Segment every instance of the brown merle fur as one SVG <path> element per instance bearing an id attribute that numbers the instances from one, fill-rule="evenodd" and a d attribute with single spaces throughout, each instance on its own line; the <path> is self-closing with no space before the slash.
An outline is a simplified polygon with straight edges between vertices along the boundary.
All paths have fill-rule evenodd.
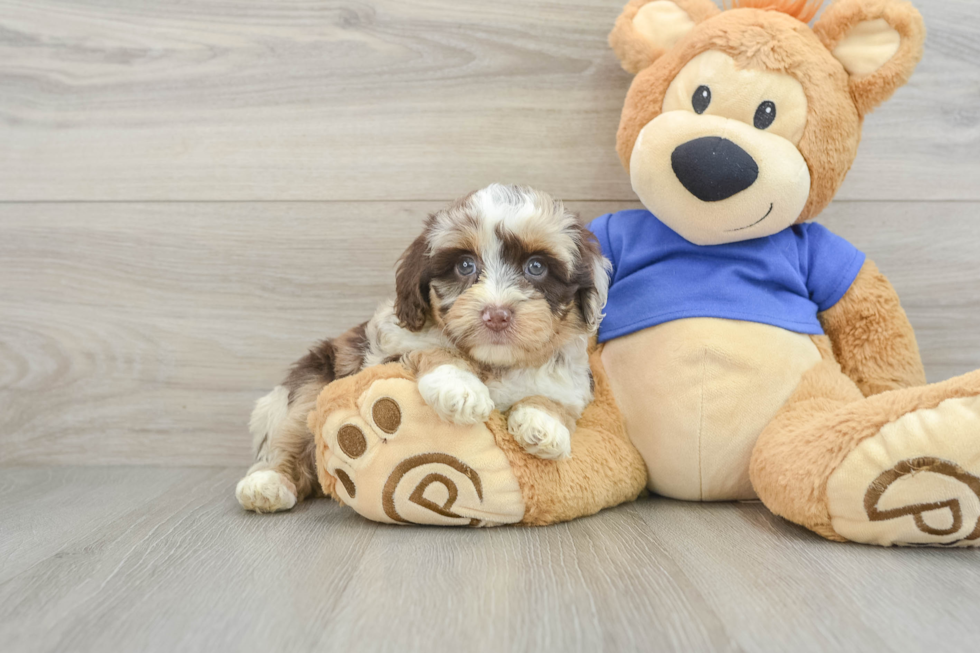
<path id="1" fill-rule="evenodd" d="M 310 349 L 307 354 L 295 362 L 283 384 L 289 391 L 289 399 L 291 403 L 299 389 L 308 384 L 317 384 L 322 387 L 336 379 L 355 374 L 363 368 L 363 364 L 368 345 L 365 322 L 336 338 L 323 340 Z"/>

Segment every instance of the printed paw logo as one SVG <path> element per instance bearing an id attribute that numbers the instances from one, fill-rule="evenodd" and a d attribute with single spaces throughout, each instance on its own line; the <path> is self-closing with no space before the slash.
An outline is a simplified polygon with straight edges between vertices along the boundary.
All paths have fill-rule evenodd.
<path id="1" fill-rule="evenodd" d="M 911 516 L 916 528 L 923 534 L 936 537 L 946 537 L 958 534 L 969 528 L 963 536 L 941 544 L 947 546 L 980 539 L 980 479 L 954 463 L 933 457 L 921 457 L 905 460 L 878 476 L 869 486 L 864 498 L 865 512 L 871 522 L 882 522 Z M 888 508 L 889 490 L 898 495 L 905 495 L 914 490 L 912 484 L 917 484 L 934 496 L 940 491 L 941 500 L 917 503 Z"/>
<path id="2" fill-rule="evenodd" d="M 523 497 L 507 458 L 497 446 L 493 435 L 484 424 L 461 426 L 443 421 L 422 399 L 414 382 L 405 378 L 377 380 L 356 402 L 356 409 L 338 410 L 328 416 L 320 435 L 328 450 L 324 462 L 326 471 L 338 481 L 334 490 L 342 501 L 367 518 L 386 523 L 477 526 L 519 522 L 524 514 Z"/>
<path id="3" fill-rule="evenodd" d="M 460 494 L 460 490 L 455 480 L 443 472 L 450 471 L 457 477 L 465 477 L 464 491 L 472 491 L 481 503 L 483 499 L 482 483 L 478 473 L 464 463 L 449 455 L 438 453 L 428 453 L 415 456 L 399 464 L 389 477 L 385 485 L 382 500 L 385 512 L 392 520 L 404 523 L 409 522 L 399 514 L 397 509 L 399 489 L 402 480 L 420 469 L 428 470 L 433 467 L 446 469 L 427 473 L 416 485 L 406 499 L 411 503 L 444 517 L 460 520 L 463 516 L 451 511 Z M 435 495 L 434 500 L 425 495 L 430 488 L 436 491 L 429 495 Z M 470 526 L 479 525 L 479 519 L 470 519 Z"/>

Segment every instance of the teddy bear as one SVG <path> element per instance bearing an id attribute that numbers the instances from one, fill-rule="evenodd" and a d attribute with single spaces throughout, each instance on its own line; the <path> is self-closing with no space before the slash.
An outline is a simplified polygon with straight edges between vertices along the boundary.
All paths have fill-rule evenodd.
<path id="1" fill-rule="evenodd" d="M 443 423 L 421 401 L 410 374 L 394 362 L 326 386 L 308 422 L 315 436 L 319 478 L 323 491 L 377 522 L 469 525 L 546 524 L 586 515 L 649 492 L 687 501 L 760 500 L 769 510 L 828 539 L 882 545 L 961 547 L 980 545 L 980 371 L 927 386 L 914 333 L 892 285 L 865 254 L 812 220 L 830 203 L 856 156 L 864 117 L 907 81 L 921 57 L 925 33 L 920 14 L 905 0 L 835 0 L 814 23 L 820 0 L 736 0 L 724 11 L 709 0 L 631 0 L 617 20 L 609 41 L 625 70 L 635 75 L 623 107 L 616 150 L 645 209 L 600 216 L 589 225 L 612 265 L 609 299 L 591 360 L 597 395 L 573 435 L 571 460 L 542 462 L 522 452 L 496 413 L 486 424 L 463 427 Z"/>

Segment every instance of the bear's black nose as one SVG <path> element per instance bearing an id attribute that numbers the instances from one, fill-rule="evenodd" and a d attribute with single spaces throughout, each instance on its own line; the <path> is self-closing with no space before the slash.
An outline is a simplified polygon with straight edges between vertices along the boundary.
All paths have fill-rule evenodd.
<path id="1" fill-rule="evenodd" d="M 758 165 L 748 153 L 732 141 L 718 137 L 702 137 L 680 145 L 673 152 L 671 157 L 672 167 L 678 179 L 686 189 L 701 201 L 710 202 L 725 200 L 748 188 L 756 181 L 759 172 Z"/>

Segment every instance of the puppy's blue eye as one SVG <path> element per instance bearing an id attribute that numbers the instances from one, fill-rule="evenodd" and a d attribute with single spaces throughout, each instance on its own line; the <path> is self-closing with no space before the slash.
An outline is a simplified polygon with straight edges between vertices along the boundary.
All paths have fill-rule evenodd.
<path id="1" fill-rule="evenodd" d="M 531 277 L 540 278 L 546 273 L 548 269 L 545 262 L 538 258 L 530 258 L 525 265 L 525 273 Z"/>
<path id="2" fill-rule="evenodd" d="M 475 273 L 476 269 L 476 264 L 474 258 L 470 256 L 464 256 L 457 262 L 456 267 L 457 272 L 462 276 L 469 276 Z"/>

